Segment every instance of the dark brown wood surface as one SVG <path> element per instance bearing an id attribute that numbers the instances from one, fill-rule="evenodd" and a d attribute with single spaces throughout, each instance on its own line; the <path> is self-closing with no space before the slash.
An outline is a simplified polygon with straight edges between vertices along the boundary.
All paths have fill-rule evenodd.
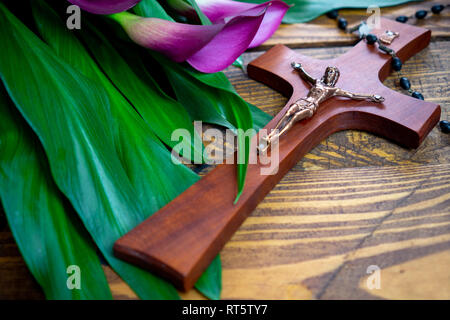
<path id="1" fill-rule="evenodd" d="M 323 141 L 303 158 L 281 181 L 257 207 L 221 252 L 223 268 L 223 298 L 266 298 L 270 299 L 339 298 L 450 298 L 449 278 L 450 250 L 450 164 L 450 138 L 435 127 L 417 150 L 406 149 L 372 134 L 354 130 L 338 132 Z M 430 46 L 404 64 L 402 73 L 410 79 L 413 87 L 424 94 L 426 101 L 442 105 L 442 119 L 449 119 L 450 103 L 449 79 L 450 73 L 449 15 L 445 13 L 442 17 L 432 17 L 423 23 L 441 36 L 433 36 Z M 43 298 L 42 293 L 27 270 L 4 220 L 0 218 L 0 298 Z M 239 69 L 230 66 L 226 73 L 242 97 L 274 116 L 287 101 L 285 97 L 264 85 L 250 79 Z M 349 50 L 354 41 L 347 41 L 340 47 L 334 46 L 333 34 L 340 34 L 325 17 L 311 22 L 319 27 L 323 23 L 322 48 L 304 48 L 296 50 L 299 54 L 319 59 L 335 58 Z M 299 24 L 285 27 L 296 28 L 298 36 L 281 39 L 278 32 L 272 39 L 273 43 L 289 43 L 289 47 L 304 47 L 312 33 L 307 29 L 310 24 Z M 128 286 L 119 279 L 109 267 L 104 267 L 115 299 L 136 298 Z M 381 268 L 381 290 L 370 290 L 364 285 L 367 267 L 374 264 Z M 418 8 L 430 8 L 432 1 L 391 8 L 382 9 L 382 13 L 413 12 Z M 399 91 L 396 76 L 389 76 L 384 84 Z M 261 55 L 263 51 L 255 50 L 243 56 L 246 63 Z M 361 16 L 365 12 L 360 10 L 342 10 L 343 15 Z M 203 298 L 194 290 L 182 294 L 183 298 Z M 329 41 L 323 36 L 327 32 L 331 36 Z"/>
<path id="2" fill-rule="evenodd" d="M 167 278 L 178 287 L 187 290 L 191 289 L 202 273 L 242 223 L 264 197 L 299 160 L 312 148 L 333 133 L 341 130 L 358 129 L 377 134 L 410 148 L 416 148 L 440 119 L 440 109 L 438 105 L 403 95 L 383 86 L 382 82 L 391 71 L 391 56 L 379 52 L 376 46 L 368 46 L 365 42 L 361 42 L 345 54 L 333 60 L 319 60 L 300 55 L 282 45 L 277 45 L 249 64 L 247 69 L 250 77 L 266 84 L 290 98 L 286 106 L 265 128 L 269 130 L 273 128 L 292 103 L 307 94 L 310 86 L 303 82 L 291 66 L 291 61 L 300 62 L 315 78 L 320 78 L 327 66 L 337 66 L 342 74 L 336 86 L 355 93 L 376 94 L 385 97 L 385 102 L 381 104 L 364 101 L 334 98 L 326 101 L 312 118 L 297 124 L 280 139 L 278 158 L 270 165 L 277 168 L 272 173 L 262 174 L 263 164 L 249 165 L 244 191 L 238 203 L 233 203 L 237 189 L 234 165 L 224 164 L 219 166 L 159 211 L 115 243 L 114 250 L 117 256 Z M 371 31 L 378 36 L 386 30 L 395 30 L 401 36 L 390 46 L 404 62 L 429 45 L 431 31 L 386 19 L 380 19 L 381 29 Z"/>

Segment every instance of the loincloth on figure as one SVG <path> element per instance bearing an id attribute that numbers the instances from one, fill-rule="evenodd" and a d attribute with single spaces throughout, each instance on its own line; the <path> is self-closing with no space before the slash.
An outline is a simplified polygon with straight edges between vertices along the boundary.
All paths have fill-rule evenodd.
<path id="1" fill-rule="evenodd" d="M 306 98 L 301 98 L 293 103 L 288 110 L 287 113 L 290 116 L 301 113 L 306 115 L 306 117 L 310 118 L 314 114 L 318 107 L 317 103 L 311 101 Z"/>

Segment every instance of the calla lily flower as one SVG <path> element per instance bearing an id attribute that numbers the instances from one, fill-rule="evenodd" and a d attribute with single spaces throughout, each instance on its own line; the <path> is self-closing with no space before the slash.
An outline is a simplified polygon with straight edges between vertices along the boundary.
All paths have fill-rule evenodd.
<path id="1" fill-rule="evenodd" d="M 110 16 L 120 23 L 131 39 L 140 45 L 162 53 L 177 62 L 186 61 L 198 70 L 207 73 L 212 73 L 220 71 L 232 64 L 246 49 L 258 46 L 270 37 L 278 27 L 289 6 L 282 1 L 269 1 L 262 4 L 245 4 L 245 6 L 235 7 L 233 11 L 226 8 L 220 12 L 217 8 L 217 15 L 212 15 L 210 10 L 206 10 L 212 18 L 213 25 L 195 25 L 180 23 L 154 18 L 144 18 L 127 12 L 123 12 Z M 232 2 L 240 5 L 243 3 L 232 1 L 218 1 L 226 3 Z M 201 4 L 202 0 L 197 2 Z"/>
<path id="2" fill-rule="evenodd" d="M 218 23 L 227 21 L 230 17 L 234 17 L 242 14 L 247 11 L 259 8 L 261 5 L 229 0 L 196 0 L 196 2 L 201 11 L 207 16 L 212 23 Z M 253 41 L 250 45 L 250 48 L 258 46 L 268 39 L 276 30 L 280 24 L 289 6 L 285 3 L 281 1 L 270 1 L 263 4 L 264 5 L 271 5 L 264 17 L 263 21 Z M 191 18 L 197 15 L 194 8 L 182 0 L 167 0 L 169 5 L 180 14 Z"/>
<path id="3" fill-rule="evenodd" d="M 78 6 L 82 9 L 91 13 L 97 14 L 101 14 L 105 15 L 108 14 L 112 14 L 120 12 L 125 11 L 131 8 L 142 0 L 68 0 L 73 4 Z"/>
<path id="4" fill-rule="evenodd" d="M 255 4 L 226 0 L 196 0 L 200 8 L 211 21 L 212 25 L 198 25 L 181 23 L 155 18 L 144 18 L 125 11 L 139 2 L 141 0 L 68 0 L 72 3 L 78 5 L 83 9 L 92 13 L 103 14 L 111 14 L 110 17 L 120 23 L 131 39 L 141 46 L 160 52 L 177 62 L 186 61 L 198 70 L 207 73 L 212 73 L 220 71 L 232 64 L 246 49 L 258 46 L 268 39 L 277 29 L 289 7 L 285 2 L 277 0 L 270 1 L 260 4 Z M 194 9 L 182 0 L 169 0 L 168 4 L 181 14 L 189 15 L 196 14 Z"/>

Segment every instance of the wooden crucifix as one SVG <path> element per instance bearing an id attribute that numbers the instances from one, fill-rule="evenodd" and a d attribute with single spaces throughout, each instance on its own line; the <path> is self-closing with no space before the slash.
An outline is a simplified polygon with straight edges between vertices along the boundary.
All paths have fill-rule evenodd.
<path id="1" fill-rule="evenodd" d="M 374 94 L 384 97 L 384 101 L 356 100 L 334 96 L 321 103 L 314 115 L 292 125 L 279 140 L 279 170 L 274 175 L 260 175 L 261 164 L 249 164 L 244 192 L 237 204 L 233 204 L 237 190 L 235 166 L 226 164 L 218 166 L 199 181 L 115 243 L 114 250 L 118 257 L 145 268 L 168 279 L 181 289 L 186 290 L 192 288 L 199 277 L 246 218 L 290 169 L 311 149 L 334 132 L 351 129 L 362 130 L 379 135 L 408 148 L 417 148 L 440 118 L 440 109 L 438 105 L 413 98 L 385 87 L 382 82 L 391 71 L 391 57 L 378 49 L 376 45 L 368 45 L 363 41 L 338 58 L 325 61 L 302 56 L 282 45 L 277 45 L 248 65 L 248 73 L 250 77 L 266 84 L 290 98 L 285 107 L 264 129 L 274 129 L 291 106 L 302 97 L 306 97 L 310 89 L 310 84 L 300 78 L 297 70 L 290 65 L 296 61 L 310 73 L 312 78 L 319 78 L 330 65 L 340 70 L 339 88 L 356 93 Z M 389 30 L 400 33 L 390 46 L 403 62 L 429 45 L 431 34 L 429 30 L 381 18 L 381 27 L 370 32 L 378 36 Z M 252 143 L 258 143 L 258 137 L 254 137 Z"/>

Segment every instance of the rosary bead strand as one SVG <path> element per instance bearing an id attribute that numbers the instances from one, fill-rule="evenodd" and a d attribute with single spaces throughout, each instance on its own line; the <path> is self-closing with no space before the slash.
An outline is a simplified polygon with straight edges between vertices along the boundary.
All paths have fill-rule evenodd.
<path id="1" fill-rule="evenodd" d="M 429 12 L 426 10 L 419 10 L 413 15 L 408 17 L 408 16 L 401 15 L 403 16 L 398 16 L 395 20 L 398 22 L 402 23 L 406 23 L 409 19 L 411 19 L 415 17 L 417 19 L 423 19 L 427 16 Z M 445 8 L 450 6 L 449 4 L 445 6 L 441 4 L 436 4 L 438 5 L 433 5 L 431 8 L 431 13 L 435 15 L 439 15 Z"/>
<path id="2" fill-rule="evenodd" d="M 377 43 L 380 50 L 392 57 L 391 64 L 393 70 L 398 72 L 397 73 L 399 80 L 398 82 L 401 88 L 407 91 L 409 95 L 417 99 L 424 100 L 423 95 L 419 92 L 411 89 L 411 84 L 408 78 L 401 76 L 400 72 L 402 68 L 402 62 L 394 50 L 386 46 L 380 41 L 376 35 L 368 33 L 369 34 L 360 34 L 360 38 L 365 40 L 368 45 L 373 45 Z M 326 16 L 331 19 L 337 20 L 337 24 L 338 28 L 348 33 L 352 33 L 356 31 L 360 31 L 360 27 L 366 22 L 361 22 L 360 24 L 347 29 L 348 23 L 345 18 L 339 16 L 339 11 L 335 9 L 328 12 Z M 424 19 L 428 15 L 429 11 L 425 10 L 417 10 L 413 16 L 398 16 L 395 20 L 401 23 L 405 23 L 410 19 L 416 18 L 418 20 Z M 434 15 L 439 15 L 446 7 L 450 7 L 450 5 L 437 4 L 431 7 L 431 13 Z M 443 133 L 450 133 L 450 122 L 445 120 L 439 122 L 440 128 Z"/>

